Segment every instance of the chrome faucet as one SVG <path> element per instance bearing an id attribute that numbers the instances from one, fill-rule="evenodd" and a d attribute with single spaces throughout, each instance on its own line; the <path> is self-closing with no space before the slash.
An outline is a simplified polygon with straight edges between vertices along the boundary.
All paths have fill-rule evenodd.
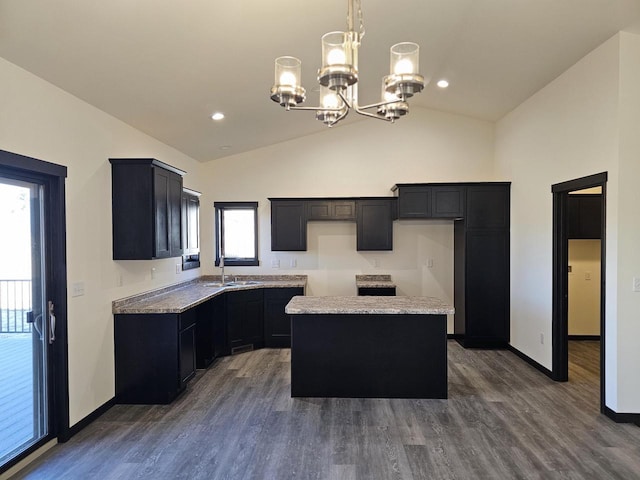
<path id="1" fill-rule="evenodd" d="M 223 284 L 225 283 L 224 266 L 224 256 L 221 256 L 219 260 L 219 266 L 221 269 L 221 284 Z"/>

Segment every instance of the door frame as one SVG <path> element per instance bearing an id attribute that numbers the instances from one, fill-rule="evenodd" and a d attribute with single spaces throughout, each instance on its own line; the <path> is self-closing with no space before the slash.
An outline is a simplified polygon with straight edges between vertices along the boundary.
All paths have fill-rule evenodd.
<path id="1" fill-rule="evenodd" d="M 601 274 L 600 297 L 600 411 L 604 413 L 605 405 L 605 317 L 606 251 L 606 194 L 607 172 L 592 175 L 552 185 L 553 203 L 553 281 L 552 320 L 552 378 L 557 381 L 568 381 L 568 198 L 569 192 L 594 187 L 602 187 L 601 218 Z"/>
<path id="2" fill-rule="evenodd" d="M 0 173 L 30 181 L 41 183 L 44 187 L 45 215 L 45 239 L 47 300 L 51 300 L 55 304 L 56 324 L 56 341 L 50 346 L 52 350 L 51 355 L 49 378 L 49 386 L 52 390 L 50 406 L 49 434 L 3 466 L 0 472 L 5 471 L 48 442 L 56 438 L 60 442 L 66 442 L 71 436 L 69 425 L 68 350 L 67 323 L 67 290 L 66 245 L 65 181 L 67 174 L 67 167 L 10 152 L 0 149 Z"/>

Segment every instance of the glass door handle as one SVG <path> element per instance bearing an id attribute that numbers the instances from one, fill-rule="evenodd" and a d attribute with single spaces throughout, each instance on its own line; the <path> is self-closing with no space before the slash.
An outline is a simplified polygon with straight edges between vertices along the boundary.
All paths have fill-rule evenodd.
<path id="1" fill-rule="evenodd" d="M 53 302 L 49 301 L 48 302 L 49 327 L 49 334 L 48 336 L 49 344 L 53 344 L 55 340 L 55 335 L 56 319 L 54 313 L 54 306 Z"/>

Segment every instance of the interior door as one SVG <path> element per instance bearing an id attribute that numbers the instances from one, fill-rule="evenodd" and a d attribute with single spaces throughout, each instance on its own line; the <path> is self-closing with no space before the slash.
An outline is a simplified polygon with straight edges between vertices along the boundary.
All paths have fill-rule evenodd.
<path id="1" fill-rule="evenodd" d="M 44 186 L 40 183 L 1 175 L 0 180 L 0 222 L 3 227 L 3 233 L 0 237 L 0 429 L 0 467 L 5 465 L 51 434 L 51 385 L 50 381 L 51 359 L 51 346 L 55 340 L 55 313 L 53 303 L 47 302 L 45 220 L 44 210 L 45 204 Z"/>

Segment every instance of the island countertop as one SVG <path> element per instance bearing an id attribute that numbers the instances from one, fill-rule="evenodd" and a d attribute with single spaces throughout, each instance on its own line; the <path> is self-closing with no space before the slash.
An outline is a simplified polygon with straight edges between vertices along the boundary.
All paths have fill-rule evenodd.
<path id="1" fill-rule="evenodd" d="M 307 275 L 239 275 L 234 277 L 237 281 L 230 284 L 220 285 L 218 276 L 204 276 L 197 279 L 152 291 L 113 301 L 112 306 L 112 313 L 117 314 L 179 313 L 181 313 L 225 292 L 261 288 L 306 288 Z"/>
<path id="2" fill-rule="evenodd" d="M 437 298 L 431 297 L 385 296 L 328 296 L 324 297 L 306 296 L 294 296 L 286 306 L 285 313 L 293 315 L 304 314 L 402 314 L 443 315 L 455 313 L 454 307 Z"/>

